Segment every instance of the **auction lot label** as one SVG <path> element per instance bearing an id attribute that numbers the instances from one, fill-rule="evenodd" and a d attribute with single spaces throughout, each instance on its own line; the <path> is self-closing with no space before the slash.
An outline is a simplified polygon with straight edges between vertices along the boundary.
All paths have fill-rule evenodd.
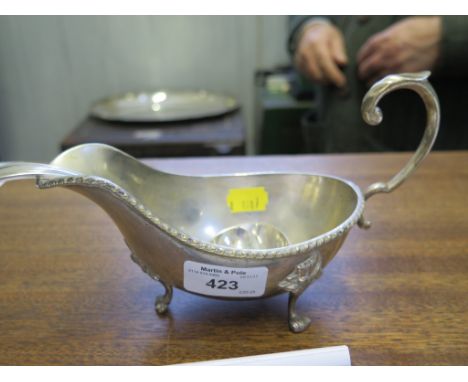
<path id="1" fill-rule="evenodd" d="M 189 261 L 184 262 L 184 288 L 189 291 L 205 295 L 213 296 L 246 298 L 253 297 L 259 297 L 264 295 L 268 273 L 267 267 L 242 268 L 226 267 Z"/>

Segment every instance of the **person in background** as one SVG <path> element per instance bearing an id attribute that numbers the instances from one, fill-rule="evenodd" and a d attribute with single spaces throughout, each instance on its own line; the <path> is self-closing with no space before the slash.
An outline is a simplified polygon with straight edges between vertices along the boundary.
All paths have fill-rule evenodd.
<path id="1" fill-rule="evenodd" d="M 298 72 L 321 87 L 322 97 L 321 123 L 324 129 L 325 138 L 322 152 L 346 152 L 415 150 L 422 136 L 426 119 L 424 106 L 418 95 L 408 90 L 397 91 L 384 97 L 380 104 L 384 113 L 383 123 L 374 127 L 366 125 L 361 116 L 360 109 L 362 98 L 373 83 L 388 74 L 429 70 L 433 73 L 429 79 L 438 94 L 441 106 L 441 125 L 434 149 L 468 149 L 468 16 L 419 16 L 413 17 L 391 16 L 339 16 L 333 17 L 291 16 L 288 46 Z"/>

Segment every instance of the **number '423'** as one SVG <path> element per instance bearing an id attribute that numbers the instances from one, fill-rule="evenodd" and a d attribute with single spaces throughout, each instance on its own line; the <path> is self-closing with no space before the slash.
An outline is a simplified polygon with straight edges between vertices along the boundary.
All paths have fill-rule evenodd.
<path id="1" fill-rule="evenodd" d="M 238 282 L 236 281 L 228 281 L 220 279 L 212 279 L 204 285 L 208 286 L 213 289 L 227 289 L 234 290 L 238 289 Z"/>

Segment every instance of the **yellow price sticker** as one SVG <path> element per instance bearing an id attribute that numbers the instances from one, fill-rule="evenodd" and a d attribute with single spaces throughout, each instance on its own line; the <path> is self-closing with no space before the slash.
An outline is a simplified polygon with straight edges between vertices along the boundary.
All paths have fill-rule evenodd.
<path id="1" fill-rule="evenodd" d="M 266 191 L 264 187 L 255 187 L 251 188 L 244 188 L 230 189 L 226 198 L 227 204 L 230 209 L 232 213 L 247 212 L 261 211 L 265 211 L 269 200 L 268 192 Z"/>

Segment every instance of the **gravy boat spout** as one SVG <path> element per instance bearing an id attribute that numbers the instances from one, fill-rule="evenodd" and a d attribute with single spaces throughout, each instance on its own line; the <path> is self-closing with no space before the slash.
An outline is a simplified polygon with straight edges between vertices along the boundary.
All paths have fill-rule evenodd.
<path id="1" fill-rule="evenodd" d="M 370 89 L 363 102 L 363 113 L 369 122 L 376 123 L 381 116 L 376 104 L 383 95 L 398 88 L 411 88 L 423 97 L 428 113 L 428 120 L 425 134 L 419 148 L 403 169 L 387 183 L 374 183 L 364 194 L 354 183 L 334 176 L 298 173 L 260 173 L 211 176 L 186 176 L 170 174 L 155 170 L 113 147 L 100 144 L 88 144 L 74 147 L 61 154 L 48 165 L 13 162 L 0 164 L 0 182 L 27 177 L 35 177 L 38 188 L 66 187 L 85 196 L 103 208 L 117 225 L 132 253 L 131 257 L 147 274 L 164 285 L 166 293 L 156 299 L 156 311 L 161 314 L 165 313 L 171 300 L 173 287 L 204 296 L 227 299 L 249 299 L 266 297 L 285 292 L 289 293 L 289 328 L 295 332 L 303 331 L 310 323 L 310 319 L 297 313 L 296 302 L 301 293 L 320 275 L 323 269 L 339 250 L 351 228 L 356 224 L 366 228 L 371 224 L 363 218 L 365 200 L 377 192 L 391 192 L 413 171 L 430 150 L 437 134 L 439 113 L 437 97 L 427 80 L 428 73 L 388 76 Z"/>

